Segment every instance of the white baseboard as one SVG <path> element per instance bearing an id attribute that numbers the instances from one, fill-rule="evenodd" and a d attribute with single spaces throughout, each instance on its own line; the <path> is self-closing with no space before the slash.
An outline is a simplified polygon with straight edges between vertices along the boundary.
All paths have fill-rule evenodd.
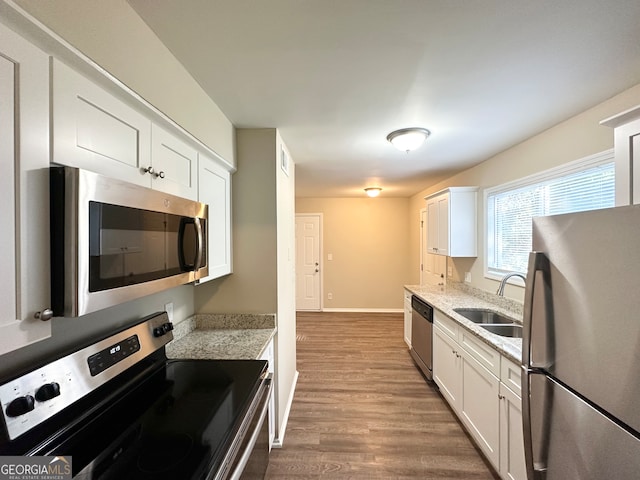
<path id="1" fill-rule="evenodd" d="M 360 308 L 325 308 L 321 311 L 325 312 L 362 313 L 403 313 L 405 309 L 382 309 Z"/>
<path id="2" fill-rule="evenodd" d="M 272 445 L 272 448 L 282 448 L 284 441 L 284 436 L 286 432 L 286 428 L 294 396 L 298 377 L 300 373 L 296 370 L 292 384 L 292 387 L 290 391 L 290 395 L 288 399 L 283 420 L 278 430 L 277 435 Z"/>

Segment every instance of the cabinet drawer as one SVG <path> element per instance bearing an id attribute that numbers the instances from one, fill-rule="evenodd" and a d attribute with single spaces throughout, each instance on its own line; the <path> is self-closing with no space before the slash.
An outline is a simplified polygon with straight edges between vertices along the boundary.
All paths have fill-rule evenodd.
<path id="1" fill-rule="evenodd" d="M 460 330 L 460 338 L 459 342 L 466 351 L 470 354 L 481 364 L 497 377 L 500 377 L 500 360 L 501 356 L 499 352 L 478 338 L 472 333 L 463 328 Z"/>
<path id="2" fill-rule="evenodd" d="M 458 341 L 459 325 L 453 320 L 440 311 L 435 308 L 433 312 L 434 324 L 438 326 L 454 340 Z"/>
<path id="3" fill-rule="evenodd" d="M 519 396 L 521 396 L 521 373 L 522 371 L 520 365 L 502 356 L 501 365 L 501 369 L 500 376 L 501 382 Z"/>

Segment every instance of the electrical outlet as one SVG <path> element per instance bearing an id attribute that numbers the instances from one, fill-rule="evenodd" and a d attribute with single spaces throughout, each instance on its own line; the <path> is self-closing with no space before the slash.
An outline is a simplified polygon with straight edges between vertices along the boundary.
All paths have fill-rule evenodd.
<path id="1" fill-rule="evenodd" d="M 450 278 L 453 275 L 452 266 L 448 266 L 447 269 L 447 274 Z"/>
<path id="2" fill-rule="evenodd" d="M 167 313 L 169 321 L 173 321 L 173 302 L 169 302 L 164 305 L 164 309 Z"/>
<path id="3" fill-rule="evenodd" d="M 328 261 L 332 261 L 333 260 L 333 256 L 332 253 L 328 253 L 327 258 Z"/>
<path id="4" fill-rule="evenodd" d="M 332 293 L 328 293 L 327 296 L 328 299 L 331 300 L 333 299 L 333 295 Z"/>
<path id="5" fill-rule="evenodd" d="M 465 276 L 464 281 L 467 283 L 471 283 L 471 273 L 469 272 L 465 272 Z"/>

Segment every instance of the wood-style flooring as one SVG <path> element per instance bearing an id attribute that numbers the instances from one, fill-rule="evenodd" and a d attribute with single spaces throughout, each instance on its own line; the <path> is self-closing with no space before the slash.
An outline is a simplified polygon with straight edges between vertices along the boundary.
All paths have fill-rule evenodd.
<path id="1" fill-rule="evenodd" d="M 266 480 L 307 479 L 349 479 L 360 480 L 393 479 L 498 479 L 485 461 L 438 392 L 425 381 L 413 362 L 403 339 L 403 314 L 297 313 L 297 366 L 299 377 L 282 449 L 272 449 Z"/>

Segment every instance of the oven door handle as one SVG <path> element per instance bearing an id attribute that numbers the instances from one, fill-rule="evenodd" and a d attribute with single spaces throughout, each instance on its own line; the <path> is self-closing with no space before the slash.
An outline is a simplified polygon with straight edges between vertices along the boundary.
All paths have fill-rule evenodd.
<path id="1" fill-rule="evenodd" d="M 268 413 L 269 401 L 272 394 L 272 375 L 269 373 L 265 380 L 265 388 L 268 390 L 264 398 L 262 407 L 259 413 L 258 421 L 242 454 L 228 480 L 238 480 L 240 479 L 255 446 L 265 421 L 267 421 Z"/>

